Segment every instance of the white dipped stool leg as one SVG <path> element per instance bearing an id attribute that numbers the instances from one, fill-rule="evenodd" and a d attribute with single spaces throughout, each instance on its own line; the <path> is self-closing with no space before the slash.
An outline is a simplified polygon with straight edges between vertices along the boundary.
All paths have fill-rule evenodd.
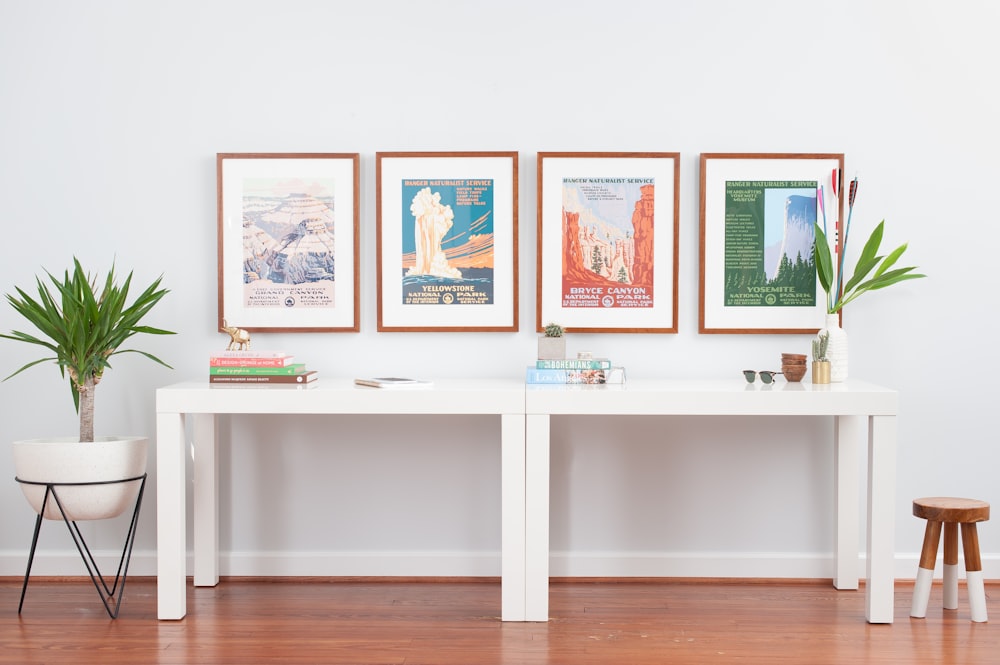
<path id="1" fill-rule="evenodd" d="M 962 536 L 966 573 L 966 581 L 971 613 L 971 621 L 976 622 L 987 622 L 987 616 L 981 559 L 980 555 L 976 523 L 962 523 Z"/>
<path id="2" fill-rule="evenodd" d="M 943 528 L 944 534 L 943 555 L 943 609 L 958 609 L 958 523 L 944 523 Z"/>
<path id="3" fill-rule="evenodd" d="M 958 564 L 944 564 L 943 569 L 943 609 L 954 610 L 958 609 Z"/>
<path id="4" fill-rule="evenodd" d="M 966 582 L 971 614 L 971 620 L 974 622 L 988 622 L 983 576 L 982 571 L 967 571 L 967 575 Z"/>
<path id="5" fill-rule="evenodd" d="M 924 618 L 926 614 L 941 531 L 941 522 L 928 521 L 926 526 L 923 544 L 911 604 L 911 616 L 917 618 Z"/>
<path id="6" fill-rule="evenodd" d="M 926 615 L 933 576 L 933 570 L 929 570 L 922 567 L 918 569 L 912 596 L 910 616 L 917 618 L 924 618 Z"/>

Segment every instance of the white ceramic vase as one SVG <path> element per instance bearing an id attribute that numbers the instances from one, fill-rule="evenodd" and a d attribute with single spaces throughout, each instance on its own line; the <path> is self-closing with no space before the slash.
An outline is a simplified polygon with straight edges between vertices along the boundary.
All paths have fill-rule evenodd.
<path id="1" fill-rule="evenodd" d="M 848 379 L 848 341 L 847 334 L 840 326 L 839 314 L 827 314 L 825 326 L 819 333 L 826 333 L 830 336 L 827 351 L 827 357 L 830 362 L 830 382 L 842 382 Z"/>
<path id="2" fill-rule="evenodd" d="M 140 476 L 146 472 L 148 440 L 142 437 L 102 437 L 98 441 L 81 443 L 74 438 L 38 439 L 13 442 L 13 452 L 16 476 L 19 480 L 46 483 L 83 483 L 120 480 Z M 133 506 L 140 484 L 137 482 L 57 487 L 56 491 L 69 519 L 75 521 L 101 519 L 115 517 Z M 36 513 L 41 512 L 46 486 L 42 485 L 19 483 L 26 498 Z M 58 507 L 51 495 L 45 507 L 44 518 L 49 519 L 63 519 Z"/>

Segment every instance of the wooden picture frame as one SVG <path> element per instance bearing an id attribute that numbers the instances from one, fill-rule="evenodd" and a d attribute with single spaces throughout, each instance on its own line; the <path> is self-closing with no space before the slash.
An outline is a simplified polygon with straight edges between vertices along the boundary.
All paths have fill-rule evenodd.
<path id="1" fill-rule="evenodd" d="M 218 330 L 226 323 L 253 332 L 358 332 L 359 324 L 359 155 L 355 153 L 218 153 L 217 160 L 218 236 Z"/>
<path id="2" fill-rule="evenodd" d="M 518 152 L 380 152 L 376 154 L 376 263 L 378 303 L 377 326 L 378 332 L 499 332 L 518 331 Z"/>
<path id="3" fill-rule="evenodd" d="M 678 324 L 679 153 L 631 152 L 538 152 L 538 188 L 536 329 L 541 332 L 547 323 L 557 323 L 570 332 L 607 333 L 677 333 Z"/>
<path id="4" fill-rule="evenodd" d="M 815 237 L 813 222 L 827 223 L 831 240 L 836 237 L 837 220 L 842 217 L 842 197 L 834 194 L 834 179 L 842 180 L 845 155 L 833 153 L 704 153 L 700 160 L 700 203 L 699 332 L 711 334 L 814 334 L 823 326 L 826 310 L 824 293 L 816 278 L 812 253 Z"/>

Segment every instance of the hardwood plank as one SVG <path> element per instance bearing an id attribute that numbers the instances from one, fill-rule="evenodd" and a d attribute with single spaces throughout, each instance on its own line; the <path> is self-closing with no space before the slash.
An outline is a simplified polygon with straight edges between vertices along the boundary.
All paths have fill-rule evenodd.
<path id="1" fill-rule="evenodd" d="M 289 578 L 228 579 L 215 588 L 187 587 L 189 615 L 182 621 L 156 621 L 156 581 L 146 578 L 129 579 L 119 620 L 109 620 L 90 581 L 83 579 L 32 579 L 22 615 L 16 613 L 21 580 L 0 577 L 0 663 L 134 665 L 288 663 L 374 665 L 466 665 L 626 663 L 633 665 L 732 663 L 755 665 L 862 662 L 872 664 L 996 664 L 1000 646 L 1000 627 L 970 623 L 964 586 L 960 589 L 958 610 L 943 611 L 941 585 L 933 586 L 927 619 L 909 618 L 911 582 L 897 582 L 894 625 L 869 625 L 864 621 L 864 592 L 834 590 L 828 581 L 749 580 L 553 580 L 550 595 L 551 620 L 546 623 L 503 623 L 499 620 L 500 588 L 498 580 L 429 580 Z M 1000 618 L 996 582 L 987 584 L 987 611 Z"/>

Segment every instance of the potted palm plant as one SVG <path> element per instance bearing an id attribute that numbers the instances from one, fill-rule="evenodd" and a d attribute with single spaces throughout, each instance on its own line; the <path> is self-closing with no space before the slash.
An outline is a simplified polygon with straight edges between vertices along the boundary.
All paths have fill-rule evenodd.
<path id="1" fill-rule="evenodd" d="M 35 510 L 41 514 L 46 491 L 45 485 L 23 483 L 109 483 L 143 475 L 146 467 L 147 439 L 140 437 L 94 437 L 95 390 L 114 356 L 125 353 L 137 353 L 169 368 L 162 360 L 145 351 L 121 348 L 127 340 L 137 334 L 174 334 L 170 331 L 139 324 L 168 291 L 160 288 L 161 275 L 128 304 L 132 273 L 121 283 L 117 281 L 113 264 L 103 281 L 85 272 L 78 259 L 74 257 L 73 267 L 60 278 L 46 271 L 47 279 L 36 277 L 36 297 L 15 286 L 16 293 L 5 296 L 11 306 L 35 327 L 35 332 L 12 331 L 0 337 L 43 347 L 46 351 L 44 357 L 29 362 L 6 378 L 10 378 L 36 365 L 54 362 L 64 378 L 68 376 L 74 405 L 79 415 L 78 437 L 21 441 L 13 443 L 15 469 L 24 494 Z M 60 487 L 59 497 L 69 520 L 97 519 L 118 516 L 135 497 L 139 487 L 135 483 Z M 62 517 L 54 501 L 45 502 L 44 518 L 55 519 Z"/>

